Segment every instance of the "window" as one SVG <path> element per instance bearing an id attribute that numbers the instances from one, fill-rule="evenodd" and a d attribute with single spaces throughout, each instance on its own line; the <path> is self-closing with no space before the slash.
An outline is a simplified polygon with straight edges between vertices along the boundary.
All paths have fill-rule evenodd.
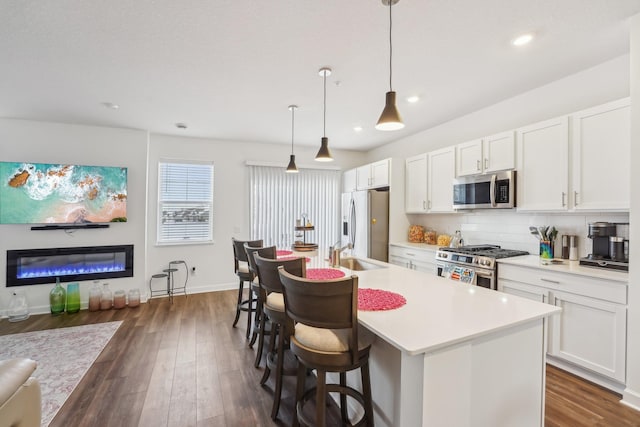
<path id="1" fill-rule="evenodd" d="M 212 242 L 213 175 L 214 167 L 212 163 L 185 162 L 168 162 L 160 161 L 159 166 L 159 192 L 157 244 L 163 244 L 208 243 Z"/>
<path id="2" fill-rule="evenodd" d="M 302 234 L 295 231 L 296 220 L 305 214 L 315 227 L 313 231 L 307 232 L 306 239 L 308 243 L 315 243 L 326 248 L 334 244 L 339 236 L 340 170 L 300 169 L 299 174 L 285 174 L 283 167 L 253 166 L 249 166 L 250 184 L 251 239 L 263 239 L 266 245 L 275 245 L 281 248 L 288 248 L 297 240 L 303 240 Z"/>

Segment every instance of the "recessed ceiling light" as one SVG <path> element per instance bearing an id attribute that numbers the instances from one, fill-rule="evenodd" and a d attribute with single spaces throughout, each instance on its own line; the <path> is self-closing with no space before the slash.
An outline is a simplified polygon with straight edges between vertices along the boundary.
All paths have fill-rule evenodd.
<path id="1" fill-rule="evenodd" d="M 183 123 L 176 123 L 175 126 L 179 129 L 187 129 L 187 124 Z"/>
<path id="2" fill-rule="evenodd" d="M 513 39 L 511 43 L 515 46 L 522 46 L 527 44 L 533 40 L 533 34 L 531 33 L 527 33 L 519 36 Z"/>
<path id="3" fill-rule="evenodd" d="M 117 104 L 109 102 L 103 102 L 102 105 L 106 108 L 112 109 L 116 109 L 116 110 L 120 108 L 121 107 Z"/>
<path id="4" fill-rule="evenodd" d="M 364 129 L 360 126 L 355 126 L 353 129 L 354 131 L 359 132 L 363 130 Z"/>
<path id="5" fill-rule="evenodd" d="M 407 102 L 411 103 L 415 103 L 419 101 L 420 100 L 419 96 L 415 95 L 407 98 Z"/>

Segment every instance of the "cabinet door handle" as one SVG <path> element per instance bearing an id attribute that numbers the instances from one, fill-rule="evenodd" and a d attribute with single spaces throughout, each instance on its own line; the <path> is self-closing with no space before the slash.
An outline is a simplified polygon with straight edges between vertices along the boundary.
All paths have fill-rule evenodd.
<path id="1" fill-rule="evenodd" d="M 488 158 L 485 158 L 484 161 L 484 168 L 485 170 L 488 169 Z"/>
<path id="2" fill-rule="evenodd" d="M 406 252 L 406 255 L 409 256 L 415 256 L 415 254 L 413 253 Z M 411 262 L 410 260 L 409 262 Z"/>
<path id="3" fill-rule="evenodd" d="M 423 210 L 426 210 L 427 208 L 426 203 L 427 202 L 423 200 Z"/>
<path id="4" fill-rule="evenodd" d="M 562 207 L 565 207 L 566 206 L 565 199 L 566 193 L 564 192 L 560 193 L 562 194 Z"/>
<path id="5" fill-rule="evenodd" d="M 578 194 L 580 194 L 576 191 L 574 191 L 574 203 L 577 207 L 578 203 Z"/>
<path id="6" fill-rule="evenodd" d="M 432 203 L 430 199 L 428 202 L 428 208 L 431 209 L 432 207 Z"/>
<path id="7" fill-rule="evenodd" d="M 542 278 L 540 278 L 540 280 L 546 282 L 556 284 L 560 284 L 560 282 L 558 281 Z"/>
<path id="8" fill-rule="evenodd" d="M 477 171 L 478 171 L 482 170 L 480 168 L 480 160 L 477 160 Z"/>

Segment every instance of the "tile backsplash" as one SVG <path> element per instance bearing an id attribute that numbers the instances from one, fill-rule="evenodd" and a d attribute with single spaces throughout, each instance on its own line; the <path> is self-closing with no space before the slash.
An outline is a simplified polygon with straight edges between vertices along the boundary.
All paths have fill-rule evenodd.
<path id="1" fill-rule="evenodd" d="M 592 222 L 603 221 L 618 223 L 629 223 L 629 213 L 527 213 L 510 210 L 479 210 L 465 213 L 414 215 L 407 215 L 410 223 L 420 225 L 433 230 L 438 234 L 447 234 L 452 235 L 456 230 L 460 230 L 465 244 L 469 245 L 482 244 L 495 244 L 507 249 L 514 249 L 527 251 L 532 254 L 539 253 L 539 242 L 529 231 L 529 226 L 555 226 L 558 231 L 558 235 L 555 242 L 556 258 L 561 254 L 561 238 L 562 234 L 576 235 L 578 239 L 578 251 L 579 257 L 585 257 L 591 250 L 591 240 L 587 238 L 588 224 Z M 628 225 L 619 225 L 618 234 L 628 238 Z"/>

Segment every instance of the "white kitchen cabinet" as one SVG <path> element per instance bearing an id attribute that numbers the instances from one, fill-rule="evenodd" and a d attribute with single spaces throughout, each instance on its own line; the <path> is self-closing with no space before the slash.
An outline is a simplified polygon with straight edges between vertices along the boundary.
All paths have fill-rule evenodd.
<path id="1" fill-rule="evenodd" d="M 568 116 L 564 116 L 517 129 L 518 177 L 517 175 L 517 208 L 521 211 L 564 211 L 568 209 L 569 145 Z"/>
<path id="2" fill-rule="evenodd" d="M 406 213 L 426 213 L 428 209 L 427 203 L 428 199 L 427 174 L 427 154 L 425 153 L 413 157 L 407 158 L 405 162 L 405 209 Z"/>
<path id="3" fill-rule="evenodd" d="M 513 169 L 515 168 L 515 143 L 513 131 L 508 131 L 479 139 L 459 144 L 456 147 L 456 176 L 464 176 Z"/>
<path id="4" fill-rule="evenodd" d="M 629 157 L 631 136 L 630 131 L 630 99 L 627 98 L 571 114 L 572 144 L 572 205 L 575 210 L 628 210 L 630 203 L 630 164 Z"/>
<path id="5" fill-rule="evenodd" d="M 459 144 L 456 146 L 457 156 L 457 163 L 456 172 L 457 176 L 462 176 L 473 175 L 482 173 L 482 139 L 474 140 Z"/>
<path id="6" fill-rule="evenodd" d="M 386 159 L 361 166 L 356 169 L 356 179 L 357 189 L 360 190 L 384 187 L 389 186 L 389 173 L 390 159 Z"/>
<path id="7" fill-rule="evenodd" d="M 550 354 L 624 383 L 625 379 L 626 322 L 626 306 L 583 296 L 557 291 L 551 291 L 551 304 L 561 307 L 562 311 L 552 322 L 553 328 L 549 350 Z"/>
<path id="8" fill-rule="evenodd" d="M 578 366 L 624 384 L 626 368 L 626 337 L 627 287 L 625 283 L 578 275 L 560 273 L 542 268 L 529 268 L 499 263 L 498 270 L 498 290 L 515 295 L 541 302 L 545 302 L 562 308 L 562 312 L 550 319 L 548 351 L 551 356 Z"/>
<path id="9" fill-rule="evenodd" d="M 455 177 L 455 162 L 456 152 L 455 147 L 449 147 L 439 150 L 433 151 L 428 154 L 428 178 L 427 182 L 428 188 L 428 193 L 427 208 L 430 213 L 447 212 L 453 212 L 453 181 Z"/>
<path id="10" fill-rule="evenodd" d="M 419 271 L 436 274 L 435 249 L 411 247 L 408 247 L 391 244 L 389 246 L 389 262 L 392 264 Z"/>
<path id="11" fill-rule="evenodd" d="M 351 169 L 343 172 L 342 187 L 342 193 L 348 193 L 357 190 L 357 173 L 356 169 Z"/>

